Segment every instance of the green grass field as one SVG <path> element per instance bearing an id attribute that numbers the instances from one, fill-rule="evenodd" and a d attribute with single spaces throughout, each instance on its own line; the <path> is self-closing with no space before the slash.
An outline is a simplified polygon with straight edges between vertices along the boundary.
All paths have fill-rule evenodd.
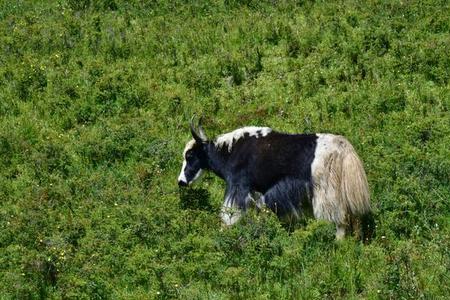
<path id="1" fill-rule="evenodd" d="M 0 299 L 428 299 L 448 299 L 450 288 L 450 7 L 449 1 L 260 1 L 246 0 L 174 1 L 106 0 L 12 1 L 0 0 Z M 351 238 L 336 243 L 333 224 L 310 220 L 286 229 L 272 213 L 250 211 L 237 226 L 223 229 L 219 216 L 225 183 L 210 173 L 192 189 L 180 191 L 177 184 L 184 145 L 190 138 L 188 123 L 193 114 L 204 115 L 204 128 L 211 137 L 245 125 L 269 126 L 285 132 L 330 132 L 347 136 L 364 162 L 369 181 L 377 229 L 376 239 L 366 245 Z"/>

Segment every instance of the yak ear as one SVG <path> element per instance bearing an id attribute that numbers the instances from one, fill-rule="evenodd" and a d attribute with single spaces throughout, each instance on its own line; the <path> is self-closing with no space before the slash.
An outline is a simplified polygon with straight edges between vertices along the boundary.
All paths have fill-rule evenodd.
<path id="1" fill-rule="evenodd" d="M 194 115 L 191 119 L 190 126 L 191 133 L 195 141 L 199 143 L 203 143 L 207 142 L 207 138 L 200 124 L 201 120 L 202 119 L 200 119 L 198 127 L 199 129 L 199 131 L 197 132 L 194 125 L 194 120 L 195 116 Z"/>

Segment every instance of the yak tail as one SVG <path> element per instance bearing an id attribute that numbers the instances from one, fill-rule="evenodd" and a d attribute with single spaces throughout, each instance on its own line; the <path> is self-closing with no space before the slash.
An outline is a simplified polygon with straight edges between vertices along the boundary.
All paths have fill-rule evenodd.
<path id="1" fill-rule="evenodd" d="M 370 203 L 370 196 L 367 178 L 361 161 L 351 144 L 347 143 L 342 160 L 341 187 L 341 198 L 344 202 L 347 209 L 354 232 L 354 233 L 365 241 L 371 240 L 374 234 L 375 224 Z"/>
<path id="2" fill-rule="evenodd" d="M 342 163 L 341 186 L 341 198 L 345 203 L 348 210 L 352 215 L 362 215 L 371 211 L 369 189 L 366 175 L 361 161 L 352 147 L 348 142 Z"/>

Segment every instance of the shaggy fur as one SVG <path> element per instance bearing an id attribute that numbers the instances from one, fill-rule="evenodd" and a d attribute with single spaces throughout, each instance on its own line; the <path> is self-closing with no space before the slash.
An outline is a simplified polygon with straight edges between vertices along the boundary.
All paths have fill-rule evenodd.
<path id="1" fill-rule="evenodd" d="M 337 238 L 340 239 L 345 235 L 345 231 L 352 226 L 357 227 L 355 219 L 363 216 L 371 212 L 369 191 L 366 176 L 361 161 L 350 143 L 343 137 L 330 134 L 318 134 L 317 149 L 316 147 L 315 158 L 312 165 L 313 193 L 312 204 L 315 218 L 327 220 L 336 224 L 337 230 Z"/>
<path id="2" fill-rule="evenodd" d="M 202 129 L 198 134 L 191 124 L 191 129 L 194 139 L 187 144 L 183 154 L 184 162 L 179 178 L 179 185 L 187 185 L 196 179 L 203 169 L 210 170 L 226 181 L 225 199 L 220 215 L 225 225 L 233 225 L 253 202 L 259 207 L 265 205 L 281 217 L 289 216 L 295 219 L 311 211 L 315 218 L 333 222 L 336 226 L 336 239 L 342 239 L 350 228 L 359 232 L 360 219 L 370 215 L 370 200 L 367 179 L 361 162 L 352 146 L 344 137 L 330 134 L 288 134 L 276 132 L 266 127 L 245 127 L 220 136 L 214 141 L 209 141 Z M 254 195 L 259 195 L 259 199 L 255 200 Z"/>

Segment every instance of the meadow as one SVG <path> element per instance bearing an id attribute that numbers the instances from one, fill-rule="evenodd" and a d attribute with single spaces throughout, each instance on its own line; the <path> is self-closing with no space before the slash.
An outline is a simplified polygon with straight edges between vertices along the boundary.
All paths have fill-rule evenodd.
<path id="1" fill-rule="evenodd" d="M 211 0 L 200 1 L 42 0 L 0 1 L 0 299 L 447 299 L 450 289 L 450 3 L 442 0 L 299 1 Z M 190 138 L 188 123 L 193 114 L 204 115 L 204 127 L 210 138 L 246 125 L 267 126 L 286 132 L 329 132 L 347 136 L 362 159 L 368 176 L 376 225 L 376 237 L 367 245 L 350 237 L 336 243 L 333 224 L 309 219 L 286 228 L 272 213 L 252 210 L 234 227 L 223 228 L 218 214 L 223 201 L 224 182 L 209 173 L 194 187 L 180 191 L 177 184 L 184 145 Z"/>

